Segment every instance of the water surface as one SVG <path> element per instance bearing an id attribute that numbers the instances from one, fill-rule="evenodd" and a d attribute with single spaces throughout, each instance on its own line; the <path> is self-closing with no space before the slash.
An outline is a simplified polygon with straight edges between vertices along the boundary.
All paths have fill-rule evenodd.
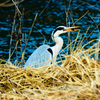
<path id="1" fill-rule="evenodd" d="M 25 61 L 33 51 L 39 46 L 45 43 L 46 44 L 48 44 L 53 47 L 54 43 L 51 38 L 51 34 L 53 30 L 54 29 L 58 26 L 62 25 L 67 26 L 72 26 L 74 23 L 76 26 L 80 26 L 81 30 L 80 31 L 80 35 L 86 35 L 85 37 L 86 39 L 84 43 L 86 43 L 91 40 L 94 39 L 99 39 L 100 21 L 100 0 L 71 0 L 71 3 L 70 0 L 25 0 L 25 1 L 19 4 L 19 8 L 23 15 L 21 27 L 21 30 L 23 34 L 23 37 L 25 37 L 24 42 L 27 41 L 27 38 L 31 28 L 35 16 L 38 12 L 38 16 L 37 19 L 35 23 L 35 28 L 33 28 L 26 50 L 25 55 Z M 9 56 L 9 50 L 11 34 L 12 32 L 13 22 L 15 14 L 15 7 L 13 6 L 11 7 L 0 7 L 0 58 L 2 58 L 6 60 L 8 60 Z M 14 50 L 16 42 L 16 39 L 21 39 L 20 38 L 20 34 L 18 38 L 15 36 L 17 35 L 18 36 L 19 27 L 20 23 L 19 18 L 17 15 L 16 22 L 16 30 L 13 30 L 14 34 L 13 37 L 13 41 L 11 46 L 11 50 Z M 18 43 L 17 49 L 18 47 L 17 52 L 16 50 L 11 58 L 11 61 L 14 62 L 17 58 L 19 62 L 21 58 L 20 46 Z M 68 45 L 68 34 L 64 34 L 66 35 L 62 35 L 62 37 L 64 40 L 64 44 L 63 48 Z M 71 32 L 70 37 L 71 41 L 75 40 L 76 36 L 77 36 L 78 32 Z M 26 44 L 22 43 L 22 50 L 24 50 L 25 45 Z M 89 28 L 87 35 L 86 34 L 86 30 Z M 68 15 L 64 12 L 69 12 Z M 1 2 L 3 2 L 3 0 L 0 1 Z M 96 42 L 95 40 L 94 44 Z M 91 43 L 90 47 L 92 45 Z M 88 45 L 87 48 L 89 47 Z"/>

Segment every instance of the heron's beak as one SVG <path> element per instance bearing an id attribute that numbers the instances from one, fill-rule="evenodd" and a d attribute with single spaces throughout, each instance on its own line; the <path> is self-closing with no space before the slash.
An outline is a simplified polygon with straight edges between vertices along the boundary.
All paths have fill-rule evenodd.
<path id="1" fill-rule="evenodd" d="M 79 26 L 76 26 L 72 27 L 68 27 L 62 31 L 70 32 L 71 31 L 79 31 Z"/>

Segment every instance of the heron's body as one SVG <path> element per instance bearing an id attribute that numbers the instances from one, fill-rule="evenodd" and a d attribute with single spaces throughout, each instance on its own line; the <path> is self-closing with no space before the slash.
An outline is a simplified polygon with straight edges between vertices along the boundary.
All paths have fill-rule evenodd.
<path id="1" fill-rule="evenodd" d="M 48 47 L 49 48 L 51 47 L 48 45 L 43 45 L 41 46 L 34 51 L 34 54 L 33 52 L 27 61 L 26 60 L 25 66 L 36 67 L 36 68 L 40 67 L 44 65 L 48 65 L 52 62 L 49 61 L 52 59 L 52 54 L 48 51 Z M 44 50 L 44 48 L 45 48 L 45 49 Z M 40 60 L 40 58 L 41 58 L 41 59 Z"/>
<path id="2" fill-rule="evenodd" d="M 63 45 L 63 39 L 60 37 L 59 36 L 60 34 L 65 33 L 69 31 L 77 31 L 73 29 L 77 28 L 75 27 L 68 27 L 68 28 L 64 26 L 60 26 L 56 28 L 52 33 L 52 38 L 55 42 L 56 43 L 55 46 L 51 47 L 48 45 L 43 45 L 36 49 L 31 55 L 28 59 L 25 64 L 25 68 L 27 66 L 32 67 L 36 67 L 36 68 L 40 67 L 44 65 L 50 65 L 53 60 L 55 63 L 56 59 L 56 58 Z"/>
<path id="3" fill-rule="evenodd" d="M 50 65 L 52 61 L 55 62 L 56 61 L 56 57 L 58 54 L 63 45 L 63 39 L 61 37 L 57 37 L 56 40 L 56 45 L 52 47 L 51 47 L 48 45 L 43 45 L 36 49 L 31 55 L 27 61 L 26 60 L 25 66 L 36 67 L 36 68 L 46 65 Z"/>

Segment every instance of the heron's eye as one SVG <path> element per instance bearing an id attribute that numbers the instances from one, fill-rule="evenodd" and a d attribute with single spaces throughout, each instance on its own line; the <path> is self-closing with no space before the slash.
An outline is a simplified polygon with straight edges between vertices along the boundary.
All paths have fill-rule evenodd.
<path id="1" fill-rule="evenodd" d="M 65 30 L 64 28 L 63 31 Z"/>

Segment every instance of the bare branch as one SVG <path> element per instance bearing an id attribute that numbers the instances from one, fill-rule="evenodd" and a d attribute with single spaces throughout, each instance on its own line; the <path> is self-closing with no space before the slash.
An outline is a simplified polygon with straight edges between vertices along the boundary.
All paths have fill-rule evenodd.
<path id="1" fill-rule="evenodd" d="M 13 3 L 9 3 L 10 0 L 8 0 L 2 3 L 0 3 L 0 6 L 3 7 L 7 7 L 14 6 L 16 4 L 18 4 L 24 1 L 25 0 L 16 1 L 15 4 Z"/>

